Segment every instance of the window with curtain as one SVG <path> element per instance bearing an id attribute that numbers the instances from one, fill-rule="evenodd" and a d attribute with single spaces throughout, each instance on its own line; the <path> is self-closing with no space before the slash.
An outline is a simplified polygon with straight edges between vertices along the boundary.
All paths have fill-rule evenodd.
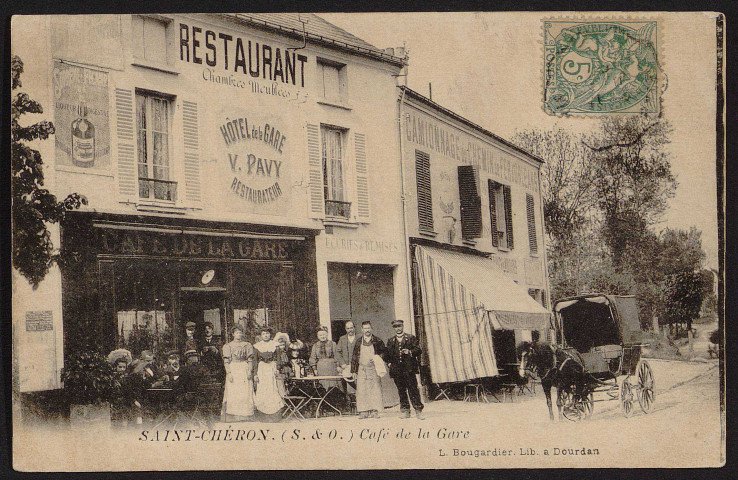
<path id="1" fill-rule="evenodd" d="M 175 201 L 176 193 L 176 182 L 171 181 L 169 141 L 170 123 L 170 100 L 164 97 L 148 93 L 136 92 L 137 157 L 139 188 L 139 198 L 149 199 Z"/>
<path id="2" fill-rule="evenodd" d="M 345 143 L 346 131 L 333 127 L 321 126 L 323 182 L 326 215 L 349 218 L 350 203 L 347 201 L 344 182 L 345 170 Z"/>

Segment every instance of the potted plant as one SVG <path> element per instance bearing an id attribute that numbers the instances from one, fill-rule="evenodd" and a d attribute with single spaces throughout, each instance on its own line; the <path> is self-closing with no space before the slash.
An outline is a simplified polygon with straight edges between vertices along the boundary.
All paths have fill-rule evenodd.
<path id="1" fill-rule="evenodd" d="M 87 350 L 72 356 L 67 360 L 60 376 L 64 386 L 64 393 L 70 407 L 70 422 L 73 428 L 89 428 L 93 427 L 110 428 L 110 404 L 116 396 L 119 386 L 113 368 L 102 354 L 91 350 Z"/>

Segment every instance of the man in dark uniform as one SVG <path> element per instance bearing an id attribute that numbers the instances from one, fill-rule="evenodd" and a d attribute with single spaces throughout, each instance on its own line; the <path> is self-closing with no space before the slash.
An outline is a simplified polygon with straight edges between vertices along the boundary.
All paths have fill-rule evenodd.
<path id="1" fill-rule="evenodd" d="M 402 418 L 410 418 L 410 402 L 415 410 L 417 418 L 423 419 L 422 411 L 424 407 L 421 400 L 416 378 L 416 374 L 419 373 L 419 358 L 421 351 L 416 337 L 404 332 L 404 321 L 397 319 L 391 322 L 396 334 L 387 341 L 387 362 L 389 366 L 389 374 L 396 384 L 401 403 Z"/>
<path id="2" fill-rule="evenodd" d="M 190 321 L 185 324 L 185 330 L 186 336 L 184 349 L 185 351 L 192 350 L 197 350 L 197 342 L 195 338 L 196 324 L 195 322 Z"/>
<path id="3" fill-rule="evenodd" d="M 200 347 L 200 358 L 202 366 L 206 368 L 219 382 L 222 382 L 224 376 L 224 367 L 221 352 L 222 345 L 219 339 L 214 334 L 214 328 L 212 323 L 208 321 L 204 323 L 204 335 Z"/>

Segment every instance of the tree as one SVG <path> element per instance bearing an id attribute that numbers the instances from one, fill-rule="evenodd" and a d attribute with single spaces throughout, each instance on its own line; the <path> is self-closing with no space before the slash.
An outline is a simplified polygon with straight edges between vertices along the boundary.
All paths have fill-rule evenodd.
<path id="1" fill-rule="evenodd" d="M 541 168 L 543 204 L 546 230 L 552 241 L 550 247 L 570 247 L 587 223 L 589 214 L 596 203 L 593 189 L 595 182 L 593 170 L 587 166 L 588 150 L 582 142 L 570 133 L 557 127 L 550 131 L 544 131 L 536 129 L 517 132 L 512 141 L 525 150 L 541 158 L 545 161 Z"/>
<path id="2" fill-rule="evenodd" d="M 628 269 L 629 252 L 643 250 L 642 240 L 647 237 L 649 228 L 658 222 L 666 208 L 668 199 L 673 197 L 677 184 L 670 165 L 669 154 L 664 148 L 670 141 L 668 136 L 672 130 L 671 125 L 659 116 L 643 114 L 631 116 L 608 116 L 603 118 L 599 132 L 589 135 L 583 142 L 591 151 L 591 162 L 595 180 L 594 187 L 599 209 L 604 216 L 602 236 L 611 253 L 615 267 Z"/>
<path id="3" fill-rule="evenodd" d="M 43 163 L 40 152 L 28 146 L 25 142 L 48 139 L 55 132 L 53 123 L 44 120 L 24 127 L 20 121 L 22 115 L 44 113 L 41 105 L 22 92 L 18 92 L 11 99 L 11 165 L 12 217 L 13 229 L 12 262 L 15 268 L 36 288 L 48 272 L 52 265 L 60 260 L 60 254 L 55 252 L 47 224 L 61 222 L 68 211 L 76 209 L 88 203 L 84 197 L 76 193 L 68 195 L 64 200 L 60 201 L 44 187 Z M 23 71 L 23 63 L 19 56 L 13 55 L 11 62 L 11 87 L 14 92 L 22 86 L 20 78 Z"/>
<path id="4" fill-rule="evenodd" d="M 548 238 L 547 245 L 551 292 L 552 298 L 560 298 L 580 293 L 588 273 L 588 269 L 592 264 L 591 259 L 599 254 L 596 247 L 592 250 L 590 240 L 594 221 L 593 210 L 596 204 L 593 187 L 594 183 L 593 170 L 587 167 L 587 156 L 589 151 L 578 138 L 566 130 L 557 127 L 550 131 L 536 129 L 520 131 L 515 134 L 513 141 L 522 148 L 544 160 L 541 170 L 542 196 L 545 226 Z"/>
<path id="5" fill-rule="evenodd" d="M 692 320 L 699 316 L 704 294 L 704 290 L 702 275 L 698 272 L 685 271 L 667 275 L 664 285 L 664 316 L 667 323 L 679 323 L 686 322 L 688 331 L 692 329 Z"/>

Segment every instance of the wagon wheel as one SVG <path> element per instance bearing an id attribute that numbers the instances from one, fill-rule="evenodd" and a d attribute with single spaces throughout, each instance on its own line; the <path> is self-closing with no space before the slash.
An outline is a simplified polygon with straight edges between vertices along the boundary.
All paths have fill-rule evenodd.
<path id="1" fill-rule="evenodd" d="M 594 410 L 594 406 L 593 393 L 590 392 L 582 399 L 581 404 L 583 408 L 584 419 L 589 419 L 592 415 Z"/>
<path id="2" fill-rule="evenodd" d="M 625 417 L 630 417 L 633 413 L 633 401 L 634 403 L 633 388 L 631 384 L 630 385 L 629 377 L 625 377 L 620 385 L 620 402 L 622 411 Z"/>
<path id="3" fill-rule="evenodd" d="M 578 422 L 588 418 L 592 415 L 593 409 L 593 396 L 591 392 L 582 398 L 578 398 L 572 391 L 564 391 L 560 393 L 560 399 L 562 403 L 562 413 L 566 419 L 574 422 Z"/>
<path id="4" fill-rule="evenodd" d="M 655 382 L 653 372 L 649 364 L 644 360 L 640 360 L 636 369 L 636 374 L 638 394 L 638 401 L 643 412 L 647 414 L 652 411 L 655 400 L 654 386 Z"/>

